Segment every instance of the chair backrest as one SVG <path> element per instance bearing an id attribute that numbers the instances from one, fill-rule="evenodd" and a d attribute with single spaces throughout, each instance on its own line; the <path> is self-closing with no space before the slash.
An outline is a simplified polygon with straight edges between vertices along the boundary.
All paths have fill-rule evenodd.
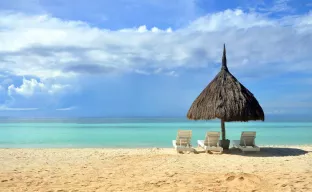
<path id="1" fill-rule="evenodd" d="M 186 145 L 191 145 L 191 141 L 192 131 L 190 130 L 178 130 L 178 132 L 176 140 L 176 144 L 179 145 L 188 146 Z"/>
<path id="2" fill-rule="evenodd" d="M 251 131 L 249 132 L 242 132 L 240 140 L 240 145 L 245 146 L 254 146 L 255 144 L 256 132 L 251 132 Z"/>
<path id="3" fill-rule="evenodd" d="M 218 146 L 220 137 L 220 132 L 207 132 L 206 135 L 204 143 L 207 146 Z"/>

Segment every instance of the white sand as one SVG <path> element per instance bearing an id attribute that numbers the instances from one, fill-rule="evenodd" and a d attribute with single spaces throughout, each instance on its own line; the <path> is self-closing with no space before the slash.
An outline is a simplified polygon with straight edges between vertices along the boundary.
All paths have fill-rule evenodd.
<path id="1" fill-rule="evenodd" d="M 19 191 L 23 192 L 30 191 L 80 191 L 84 192 L 95 191 L 194 191 L 312 191 L 312 146 L 298 146 L 276 147 L 270 148 L 265 148 L 259 153 L 248 153 L 244 155 L 233 149 L 230 154 L 203 154 L 199 148 L 199 154 L 178 154 L 172 149 L 0 149 L 0 192 Z"/>

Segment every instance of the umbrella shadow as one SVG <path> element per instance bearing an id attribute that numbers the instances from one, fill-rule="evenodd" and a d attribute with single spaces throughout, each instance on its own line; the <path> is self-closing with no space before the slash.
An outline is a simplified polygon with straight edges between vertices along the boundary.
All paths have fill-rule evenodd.
<path id="1" fill-rule="evenodd" d="M 248 152 L 242 153 L 242 151 L 237 148 L 232 148 L 226 152 L 225 153 L 233 155 L 238 155 L 254 157 L 280 157 L 295 156 L 299 156 L 307 154 L 312 152 L 312 151 L 306 151 L 301 149 L 295 148 L 291 148 L 269 147 L 261 147 L 260 152 Z"/>

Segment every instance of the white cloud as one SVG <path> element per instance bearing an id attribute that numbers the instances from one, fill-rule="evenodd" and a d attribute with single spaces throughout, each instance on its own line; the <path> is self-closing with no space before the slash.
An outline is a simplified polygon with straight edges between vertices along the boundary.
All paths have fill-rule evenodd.
<path id="1" fill-rule="evenodd" d="M 177 77 L 178 75 L 175 71 L 171 71 L 166 73 L 168 76 L 172 76 Z"/>
<path id="2" fill-rule="evenodd" d="M 246 13 L 241 10 L 226 10 L 222 12 L 207 15 L 192 22 L 184 28 L 174 30 L 170 29 L 161 29 L 154 27 L 149 29 L 145 25 L 135 28 L 112 30 L 93 27 L 81 21 L 67 21 L 47 15 L 29 15 L 18 13 L 0 12 L 0 40 L 3 44 L 0 48 L 0 69 L 15 75 L 29 75 L 44 79 L 58 77 L 72 77 L 78 74 L 93 73 L 114 73 L 137 72 L 144 74 L 157 72 L 163 74 L 183 68 L 213 66 L 221 61 L 222 44 L 227 43 L 229 69 L 244 75 L 256 73 L 260 75 L 289 72 L 306 72 L 312 69 L 310 63 L 312 56 L 309 51 L 312 47 L 312 13 L 277 19 L 272 19 L 257 13 Z M 26 86 L 17 88 L 13 85 L 10 90 L 28 95 L 33 93 L 32 89 Z M 30 83 L 40 90 L 43 85 L 30 79 Z"/>
<path id="3" fill-rule="evenodd" d="M 154 73 L 157 74 L 163 71 L 163 69 L 161 68 L 159 68 L 155 70 Z"/>
<path id="4" fill-rule="evenodd" d="M 149 75 L 151 74 L 143 70 L 134 70 L 136 73 L 145 75 Z"/>
<path id="5" fill-rule="evenodd" d="M 4 106 L 0 106 L 0 111 L 29 111 L 38 110 L 38 108 L 12 108 Z"/>
<path id="6" fill-rule="evenodd" d="M 287 111 L 281 110 L 274 110 L 272 111 L 265 111 L 266 114 L 283 114 L 287 113 Z"/>
<path id="7" fill-rule="evenodd" d="M 223 12 L 216 13 L 207 15 L 196 20 L 191 23 L 188 28 L 190 31 L 194 31 L 215 32 L 220 31 L 220 32 L 228 29 L 231 30 L 247 29 L 255 27 L 271 27 L 277 24 L 277 22 L 273 20 L 270 20 L 263 15 L 255 13 L 248 14 L 239 9 L 235 10 L 226 10 Z M 222 37 L 222 34 L 220 34 L 220 37 Z"/>
<path id="8" fill-rule="evenodd" d="M 61 108 L 55 109 L 58 111 L 70 111 L 76 109 L 76 107 L 75 106 L 71 106 L 73 107 Z"/>
<path id="9" fill-rule="evenodd" d="M 32 79 L 28 80 L 25 78 L 23 78 L 23 82 L 21 86 L 17 87 L 15 85 L 11 84 L 8 88 L 8 95 L 12 96 L 13 94 L 17 94 L 28 97 L 34 95 L 35 93 L 44 94 L 53 94 L 58 93 L 70 87 L 69 85 L 53 84 L 45 84 L 42 82 L 35 80 L 37 79 Z"/>
<path id="10" fill-rule="evenodd" d="M 138 28 L 138 32 L 143 33 L 143 32 L 147 32 L 148 31 L 145 25 L 143 26 L 141 26 Z"/>
<path id="11" fill-rule="evenodd" d="M 274 0 L 273 3 L 273 5 L 265 8 L 259 9 L 261 10 L 273 13 L 280 12 L 293 12 L 296 10 L 291 6 L 289 4 L 290 0 Z"/>

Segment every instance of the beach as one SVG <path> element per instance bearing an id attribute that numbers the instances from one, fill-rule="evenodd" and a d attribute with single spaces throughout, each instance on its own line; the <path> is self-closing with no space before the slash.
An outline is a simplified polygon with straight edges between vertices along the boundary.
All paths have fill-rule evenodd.
<path id="1" fill-rule="evenodd" d="M 243 154 L 236 148 L 222 154 L 206 154 L 199 148 L 195 148 L 197 153 L 178 154 L 173 148 L 136 148 L 129 149 L 107 148 L 61 148 L 39 149 L 0 149 L 0 160 L 1 164 L 0 175 L 0 192 L 17 191 L 23 192 L 30 191 L 49 191 L 53 192 L 78 191 L 88 192 L 97 191 L 223 191 L 312 191 L 312 145 L 303 146 L 264 146 L 259 153 L 247 153 Z"/>

